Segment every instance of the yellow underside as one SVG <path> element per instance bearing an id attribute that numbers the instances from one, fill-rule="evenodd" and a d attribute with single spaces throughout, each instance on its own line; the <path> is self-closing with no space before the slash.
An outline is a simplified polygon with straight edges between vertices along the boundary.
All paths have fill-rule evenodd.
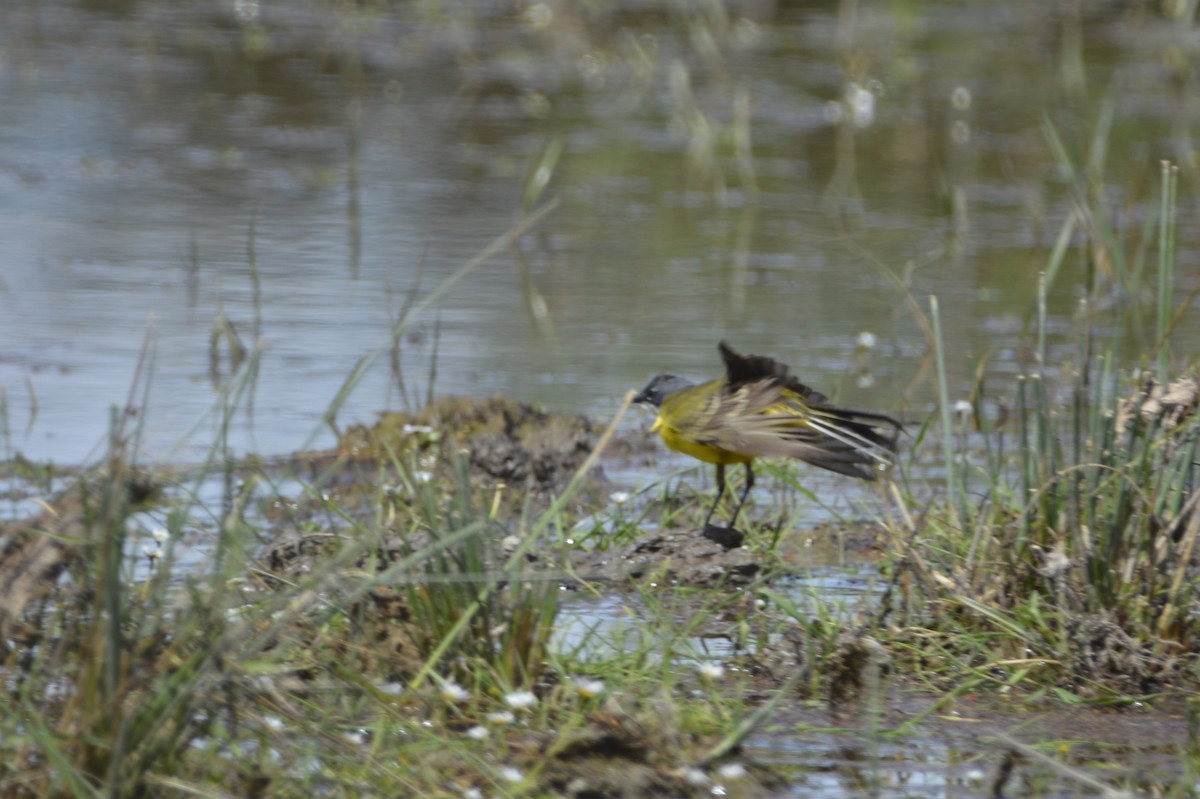
<path id="1" fill-rule="evenodd" d="M 742 455 L 711 445 L 690 440 L 683 436 L 679 430 L 665 423 L 661 415 L 656 420 L 651 431 L 657 431 L 666 445 L 673 450 L 686 454 L 705 462 L 721 465 L 727 465 L 752 462 L 754 458 L 750 456 Z"/>

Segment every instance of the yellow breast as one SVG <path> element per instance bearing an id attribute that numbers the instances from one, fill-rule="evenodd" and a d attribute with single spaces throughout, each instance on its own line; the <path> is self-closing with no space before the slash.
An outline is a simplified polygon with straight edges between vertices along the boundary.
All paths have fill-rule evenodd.
<path id="1" fill-rule="evenodd" d="M 657 431 L 666 445 L 673 450 L 683 453 L 708 463 L 725 465 L 750 462 L 754 458 L 734 453 L 711 444 L 704 443 L 688 437 L 677 428 L 666 422 L 660 413 L 651 430 Z"/>
<path id="2" fill-rule="evenodd" d="M 720 404 L 720 389 L 725 380 L 715 380 L 680 391 L 666 398 L 659 409 L 659 418 L 654 420 L 652 431 L 658 431 L 663 443 L 676 452 L 682 452 L 703 462 L 725 465 L 733 463 L 749 463 L 754 457 L 739 454 L 705 441 L 702 432 Z"/>
<path id="3" fill-rule="evenodd" d="M 729 394 L 724 394 L 725 380 L 720 379 L 683 389 L 666 397 L 661 404 L 652 430 L 657 431 L 668 447 L 708 463 L 726 465 L 752 462 L 756 456 L 743 454 L 712 443 L 718 439 L 730 446 L 729 442 L 738 440 L 737 436 L 726 434 L 720 437 L 712 434 L 712 427 L 727 426 L 748 412 L 751 418 L 761 415 L 771 416 L 777 429 L 809 428 L 810 410 L 802 398 L 790 391 L 777 392 L 773 395 L 753 394 L 742 390 Z M 779 400 L 764 406 L 754 399 L 767 399 L 774 395 Z"/>

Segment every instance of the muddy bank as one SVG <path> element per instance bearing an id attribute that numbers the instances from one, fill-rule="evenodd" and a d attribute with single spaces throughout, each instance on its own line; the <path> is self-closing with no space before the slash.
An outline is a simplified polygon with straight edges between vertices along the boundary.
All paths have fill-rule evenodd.
<path id="1" fill-rule="evenodd" d="M 423 529 L 417 516 L 420 488 L 429 486 L 440 502 L 447 502 L 466 480 L 474 490 L 498 499 L 508 514 L 497 509 L 493 516 L 497 557 L 507 557 L 519 544 L 511 537 L 519 534 L 523 512 L 544 510 L 577 474 L 599 440 L 602 429 L 587 417 L 554 414 L 500 398 L 481 401 L 449 396 L 414 414 L 390 412 L 372 426 L 357 426 L 344 433 L 335 451 L 306 454 L 304 469 L 321 475 L 321 483 L 342 508 L 351 508 L 364 522 L 374 517 L 382 474 L 392 501 L 391 522 L 375 553 L 385 565 L 430 544 L 432 531 Z M 531 568 L 557 570 L 579 578 L 620 584 L 653 576 L 671 584 L 699 586 L 742 585 L 763 573 L 770 556 L 760 548 L 726 548 L 701 536 L 698 527 L 656 528 L 650 516 L 633 541 L 608 548 L 548 547 L 540 542 L 524 554 Z M 615 435 L 567 507 L 576 514 L 584 516 L 608 505 L 618 487 L 606 476 L 607 463 L 624 471 L 637 464 L 649 469 L 655 443 L 643 434 Z M 303 504 L 290 519 L 278 518 L 280 532 L 261 554 L 268 571 L 291 575 L 311 571 L 321 556 L 338 542 L 328 531 L 302 533 Z"/>
<path id="2" fill-rule="evenodd" d="M 372 426 L 353 426 L 339 438 L 338 453 L 356 459 L 381 460 L 416 455 L 429 465 L 441 468 L 450 462 L 453 451 L 466 451 L 472 469 L 494 480 L 531 485 L 539 491 L 563 486 L 581 465 L 594 446 L 601 429 L 586 416 L 553 413 L 499 397 L 483 400 L 455 396 L 440 398 L 416 413 L 394 412 L 385 414 Z M 432 478 L 446 475 L 434 472 Z"/>

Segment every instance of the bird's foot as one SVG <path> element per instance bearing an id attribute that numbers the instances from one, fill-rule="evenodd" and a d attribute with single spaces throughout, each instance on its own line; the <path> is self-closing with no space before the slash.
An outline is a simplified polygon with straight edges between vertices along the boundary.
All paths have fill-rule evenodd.
<path id="1" fill-rule="evenodd" d="M 733 549 L 742 546 L 744 539 L 744 533 L 733 528 L 707 524 L 704 528 L 702 532 L 703 537 L 714 542 L 727 549 Z"/>

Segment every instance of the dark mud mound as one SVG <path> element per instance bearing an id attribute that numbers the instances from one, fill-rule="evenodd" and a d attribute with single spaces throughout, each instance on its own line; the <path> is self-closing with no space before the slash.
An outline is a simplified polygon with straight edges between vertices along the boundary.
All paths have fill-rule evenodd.
<path id="1" fill-rule="evenodd" d="M 779 638 L 744 658 L 743 664 L 748 672 L 761 679 L 766 690 L 784 687 L 790 683 L 796 695 L 811 698 L 813 683 L 807 677 L 816 669 L 822 676 L 818 697 L 837 715 L 859 708 L 863 700 L 879 690 L 882 678 L 891 671 L 892 658 L 885 644 L 870 634 L 867 627 L 841 631 L 830 642 L 828 630 L 819 636 L 797 626 L 785 629 Z M 796 679 L 799 671 L 805 679 Z"/>
<path id="2" fill-rule="evenodd" d="M 704 537 L 695 529 L 647 532 L 630 544 L 596 552 L 576 552 L 571 556 L 575 571 L 585 579 L 620 583 L 654 581 L 666 584 L 705 587 L 747 585 L 763 571 L 762 556 L 746 549 L 728 549 Z"/>
<path id="3" fill-rule="evenodd" d="M 523 512 L 539 513 L 576 474 L 595 447 L 597 428 L 586 416 L 555 414 L 505 399 L 474 400 L 461 397 L 443 397 L 417 412 L 388 412 L 376 424 L 353 426 L 340 435 L 336 449 L 302 453 L 271 464 L 277 472 L 302 474 L 309 489 L 297 498 L 278 496 L 268 503 L 267 518 L 275 536 L 260 556 L 270 574 L 297 576 L 311 570 L 322 558 L 341 547 L 348 521 L 374 531 L 382 521 L 380 536 L 411 539 L 411 530 L 453 529 L 478 514 L 483 503 L 495 504 L 488 519 L 499 539 Z M 599 469 L 590 470 L 579 496 L 594 498 L 607 493 L 607 483 Z M 456 512 L 446 510 L 457 502 Z"/>
<path id="4" fill-rule="evenodd" d="M 1068 629 L 1070 648 L 1070 675 L 1078 688 L 1085 688 L 1088 683 L 1098 683 L 1117 687 L 1124 692 L 1134 694 L 1148 694 L 1169 683 L 1176 677 L 1177 664 L 1174 658 L 1156 655 L 1150 646 L 1141 644 L 1112 620 L 1096 615 L 1086 615 L 1071 620 Z"/>
<path id="5" fill-rule="evenodd" d="M 526 563 L 535 568 L 555 570 L 570 567 L 563 574 L 573 573 L 583 580 L 622 586 L 647 582 L 696 587 L 743 587 L 765 573 L 767 556 L 747 549 L 729 550 L 702 537 L 697 530 L 686 529 L 663 532 L 648 532 L 630 544 L 599 551 L 565 550 L 533 550 L 526 554 Z M 347 539 L 335 533 L 304 533 L 288 531 L 279 535 L 265 547 L 258 559 L 263 571 L 291 581 L 311 572 L 336 554 Z M 432 542 L 428 535 L 418 532 L 407 536 L 389 535 L 376 546 L 362 552 L 350 566 L 354 571 L 372 567 L 380 571 Z M 510 553 L 500 541 L 496 556 L 503 561 Z"/>
<path id="6" fill-rule="evenodd" d="M 368 522 L 373 517 L 380 463 L 388 473 L 407 464 L 441 495 L 450 497 L 463 476 L 459 463 L 465 453 L 468 479 L 475 485 L 507 484 L 510 512 L 520 510 L 531 488 L 536 508 L 574 476 L 595 447 L 601 429 L 584 416 L 555 414 L 502 398 L 479 400 L 447 396 L 414 413 L 393 412 L 382 415 L 376 425 L 351 427 L 340 438 L 337 451 L 322 454 L 326 484 L 338 487 L 335 496 L 342 508 L 352 507 L 356 491 L 363 495 L 362 508 L 350 515 Z M 545 568 L 570 567 L 583 578 L 619 583 L 653 580 L 689 586 L 745 585 L 762 572 L 761 558 L 744 549 L 728 550 L 691 529 L 647 532 L 630 544 L 600 551 L 559 550 L 551 555 L 543 549 L 534 550 L 530 560 Z M 336 531 L 299 533 L 297 519 L 291 519 L 259 557 L 267 573 L 294 578 L 310 571 L 344 543 Z M 411 499 L 397 496 L 398 515 L 393 518 L 376 563 L 386 563 L 422 545 L 412 532 L 398 535 L 401 530 L 423 528 L 404 521 Z M 643 436 L 627 438 L 617 436 L 606 453 L 624 460 L 648 449 Z M 579 499 L 586 504 L 605 501 L 607 482 L 598 467 L 593 469 Z M 501 539 L 510 527 L 501 513 L 492 534 Z"/>
<path id="7" fill-rule="evenodd" d="M 771 533 L 766 529 L 748 535 L 742 547 L 729 548 L 705 536 L 702 527 L 645 530 L 631 543 L 598 551 L 573 551 L 570 559 L 575 572 L 587 579 L 621 583 L 656 581 L 665 584 L 695 587 L 743 587 L 755 582 L 782 576 L 813 567 L 840 563 L 849 551 L 866 561 L 878 557 L 882 535 L 879 529 L 871 525 L 821 524 L 805 531 L 802 535 L 786 536 L 769 544 L 761 539 Z"/>
<path id="8" fill-rule="evenodd" d="M 526 748 L 533 761 L 543 767 L 542 776 L 546 786 L 556 795 L 576 799 L 656 799 L 660 797 L 759 797 L 782 785 L 779 778 L 763 768 L 738 768 L 737 776 L 712 767 L 702 768 L 688 764 L 705 763 L 717 739 L 682 732 L 675 703 L 667 698 L 636 701 L 628 697 L 611 697 L 589 715 L 585 725 L 557 743 L 553 758 L 545 760 L 543 741 L 531 741 L 532 746 Z"/>
<path id="9" fill-rule="evenodd" d="M 1165 385 L 1147 373 L 1138 391 L 1120 401 L 1117 414 L 1117 430 L 1124 434 L 1136 417 L 1144 424 L 1157 424 L 1169 431 L 1175 429 L 1192 415 L 1200 404 L 1200 384 L 1194 376 L 1185 376 Z"/>
<path id="10" fill-rule="evenodd" d="M 339 440 L 339 451 L 361 458 L 385 458 L 393 455 L 436 454 L 443 463 L 453 451 L 466 450 L 472 468 L 495 479 L 521 484 L 531 480 L 540 488 L 560 487 L 573 475 L 593 449 L 597 433 L 596 425 L 585 416 L 549 413 L 529 405 L 498 397 L 482 401 L 454 396 L 438 399 L 416 413 L 393 412 L 384 414 L 375 425 L 351 427 Z"/>

